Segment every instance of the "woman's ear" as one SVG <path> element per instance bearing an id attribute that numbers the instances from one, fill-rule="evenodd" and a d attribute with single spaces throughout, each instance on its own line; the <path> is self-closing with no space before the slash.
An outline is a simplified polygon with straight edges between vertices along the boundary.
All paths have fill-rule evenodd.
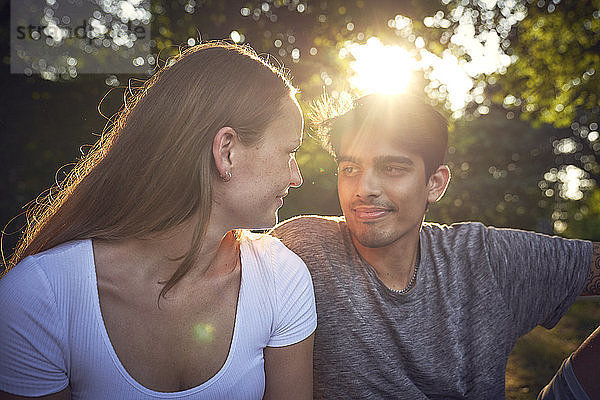
<path id="1" fill-rule="evenodd" d="M 442 197 L 446 190 L 450 180 L 450 171 L 447 165 L 440 165 L 434 173 L 429 177 L 428 184 L 428 203 L 436 202 Z"/>
<path id="2" fill-rule="evenodd" d="M 212 151 L 217 170 L 222 180 L 229 181 L 232 176 L 232 165 L 231 154 L 237 138 L 237 134 L 233 128 L 229 127 L 222 127 L 216 134 L 213 140 Z"/>

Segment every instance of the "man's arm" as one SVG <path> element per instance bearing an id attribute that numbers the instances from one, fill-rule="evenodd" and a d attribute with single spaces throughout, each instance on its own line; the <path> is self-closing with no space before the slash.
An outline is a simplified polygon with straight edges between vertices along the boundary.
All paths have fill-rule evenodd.
<path id="1" fill-rule="evenodd" d="M 600 295 L 600 242 L 593 242 L 593 253 L 592 262 L 589 275 L 583 289 L 581 295 L 584 296 L 596 295 Z"/>

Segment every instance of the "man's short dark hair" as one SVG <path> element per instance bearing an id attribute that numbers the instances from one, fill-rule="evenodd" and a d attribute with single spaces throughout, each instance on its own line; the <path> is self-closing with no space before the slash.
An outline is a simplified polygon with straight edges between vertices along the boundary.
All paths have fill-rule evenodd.
<path id="1" fill-rule="evenodd" d="M 380 132 L 393 133 L 401 145 L 420 155 L 424 162 L 427 178 L 436 171 L 438 167 L 444 163 L 448 140 L 448 124 L 446 118 L 431 105 L 428 100 L 414 95 L 403 94 L 393 95 L 371 94 L 357 99 L 340 111 L 333 109 L 326 110 L 327 106 L 320 103 L 311 116 L 312 121 L 316 124 L 318 134 L 324 147 L 336 158 L 339 150 L 342 137 L 348 134 L 373 135 L 373 141 Z"/>

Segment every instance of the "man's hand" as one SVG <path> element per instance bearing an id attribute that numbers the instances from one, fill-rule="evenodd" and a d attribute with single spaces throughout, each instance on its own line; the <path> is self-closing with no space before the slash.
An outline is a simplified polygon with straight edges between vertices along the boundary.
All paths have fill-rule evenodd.
<path id="1" fill-rule="evenodd" d="M 590 272 L 583 290 L 581 294 L 583 296 L 596 295 L 600 295 L 600 242 L 593 242 L 593 253 L 592 264 L 590 270 Z"/>

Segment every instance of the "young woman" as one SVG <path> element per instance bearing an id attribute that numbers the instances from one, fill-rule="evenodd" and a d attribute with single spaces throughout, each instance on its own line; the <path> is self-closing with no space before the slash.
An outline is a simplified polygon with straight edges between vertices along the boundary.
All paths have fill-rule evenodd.
<path id="1" fill-rule="evenodd" d="M 300 186 L 302 179 L 294 155 L 301 143 L 303 123 L 292 85 L 282 74 L 246 48 L 224 44 L 205 44 L 190 48 L 170 62 L 128 100 L 110 129 L 43 206 L 30 212 L 28 228 L 0 283 L 0 398 L 91 399 L 249 399 L 269 398 L 308 399 L 312 394 L 312 347 L 316 318 L 311 279 L 303 262 L 275 239 L 240 230 L 273 226 L 289 188 Z"/>

